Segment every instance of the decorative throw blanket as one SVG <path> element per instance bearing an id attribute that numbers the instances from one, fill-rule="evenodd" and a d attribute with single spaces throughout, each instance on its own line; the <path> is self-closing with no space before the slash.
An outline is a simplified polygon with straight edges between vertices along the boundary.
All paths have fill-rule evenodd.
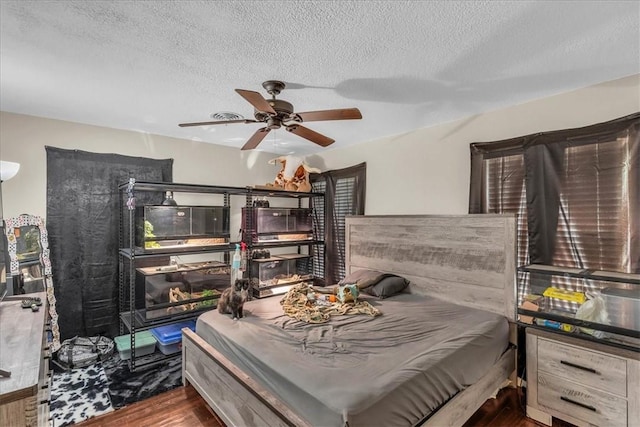
<path id="1" fill-rule="evenodd" d="M 309 323 L 324 323 L 330 320 L 330 316 L 341 315 L 366 314 L 373 316 L 377 316 L 381 314 L 379 310 L 365 301 L 361 301 L 346 303 L 335 302 L 327 305 L 319 305 L 308 299 L 307 294 L 315 292 L 307 283 L 301 283 L 293 287 L 288 291 L 280 302 L 286 315 L 292 318 Z"/>

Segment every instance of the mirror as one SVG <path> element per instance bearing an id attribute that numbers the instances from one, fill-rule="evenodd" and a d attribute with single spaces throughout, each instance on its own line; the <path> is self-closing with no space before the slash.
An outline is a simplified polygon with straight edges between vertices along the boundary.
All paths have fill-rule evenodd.
<path id="1" fill-rule="evenodd" d="M 0 226 L 2 230 L 2 234 L 0 237 L 0 302 L 7 294 L 12 295 L 13 293 L 13 286 L 10 277 L 8 279 L 8 267 L 10 263 L 8 256 L 7 247 L 7 243 L 4 230 L 4 221 L 0 219 Z"/>
<path id="2" fill-rule="evenodd" d="M 55 298 L 48 244 L 48 236 L 44 221 L 41 217 L 24 214 L 14 218 L 4 218 L 4 236 L 6 240 L 7 261 L 6 274 L 7 293 L 15 295 L 46 291 L 52 336 L 51 345 L 52 351 L 56 351 L 60 346 L 60 340 Z"/>
<path id="3" fill-rule="evenodd" d="M 42 253 L 42 247 L 40 241 L 40 228 L 35 225 L 27 225 L 13 228 L 13 232 L 16 242 L 16 255 L 19 265 L 18 275 L 13 278 L 13 292 L 15 295 L 46 291 L 43 270 L 41 266 L 40 257 Z"/>

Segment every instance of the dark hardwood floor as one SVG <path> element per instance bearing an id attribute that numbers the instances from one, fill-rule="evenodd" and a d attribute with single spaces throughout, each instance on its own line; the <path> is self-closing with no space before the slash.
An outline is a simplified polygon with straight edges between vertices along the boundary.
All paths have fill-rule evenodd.
<path id="1" fill-rule="evenodd" d="M 118 427 L 135 427 L 148 426 L 161 427 L 165 426 L 212 427 L 223 427 L 224 423 L 211 411 L 206 403 L 191 385 L 187 387 L 179 387 L 175 389 L 127 406 L 113 412 L 92 418 L 76 425 L 84 427 L 95 426 Z"/>
<path id="2" fill-rule="evenodd" d="M 93 418 L 79 424 L 82 427 L 98 426 L 117 427 L 162 426 L 209 427 L 224 427 L 224 423 L 211 411 L 206 403 L 192 387 L 188 386 L 178 388 L 151 398 L 125 407 L 108 414 Z M 528 418 L 524 415 L 523 401 L 520 389 L 507 388 L 502 390 L 495 399 L 488 400 L 468 421 L 463 427 L 540 427 L 541 425 Z M 571 425 L 554 419 L 552 427 L 571 427 Z"/>
<path id="3" fill-rule="evenodd" d="M 485 402 L 481 408 L 465 423 L 463 427 L 539 427 L 544 425 L 536 422 L 525 416 L 524 396 L 525 390 L 520 388 L 505 388 L 499 392 L 496 399 L 490 399 Z M 554 418 L 552 422 L 552 427 L 574 427 L 573 425 Z"/>

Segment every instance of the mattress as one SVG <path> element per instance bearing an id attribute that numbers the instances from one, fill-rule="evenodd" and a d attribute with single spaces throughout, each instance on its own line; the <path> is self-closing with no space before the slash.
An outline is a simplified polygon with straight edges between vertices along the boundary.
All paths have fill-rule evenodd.
<path id="1" fill-rule="evenodd" d="M 289 318 L 283 312 L 278 297 L 250 301 L 245 304 L 245 318 L 236 321 L 215 311 L 206 312 L 197 319 L 196 333 L 217 349 L 236 365 L 277 396 L 313 425 L 324 426 L 408 426 L 414 425 L 460 391 L 477 381 L 497 361 L 508 346 L 508 322 L 503 316 L 453 304 L 427 296 L 403 293 L 384 300 L 370 298 L 366 299 L 382 312 L 382 316 L 355 315 L 337 316 L 323 324 L 309 324 Z"/>

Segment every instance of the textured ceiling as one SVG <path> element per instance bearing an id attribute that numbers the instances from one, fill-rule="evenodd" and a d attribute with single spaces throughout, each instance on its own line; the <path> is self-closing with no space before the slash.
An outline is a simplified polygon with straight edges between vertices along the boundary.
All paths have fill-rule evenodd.
<path id="1" fill-rule="evenodd" d="M 336 139 L 335 148 L 416 129 L 630 75 L 640 73 L 640 2 L 632 1 L 174 1 L 2 1 L 0 13 L 0 109 L 7 111 L 240 147 L 261 124 L 234 124 L 196 128 L 178 128 L 177 123 L 210 120 L 211 113 L 228 110 L 252 119 L 253 108 L 233 90 L 239 88 L 264 93 L 260 83 L 269 79 L 283 80 L 289 85 L 279 97 L 294 104 L 296 111 L 359 107 L 363 120 L 307 123 L 308 127 Z M 271 152 L 307 154 L 321 150 L 316 145 L 280 129 L 268 135 L 259 148 Z"/>

